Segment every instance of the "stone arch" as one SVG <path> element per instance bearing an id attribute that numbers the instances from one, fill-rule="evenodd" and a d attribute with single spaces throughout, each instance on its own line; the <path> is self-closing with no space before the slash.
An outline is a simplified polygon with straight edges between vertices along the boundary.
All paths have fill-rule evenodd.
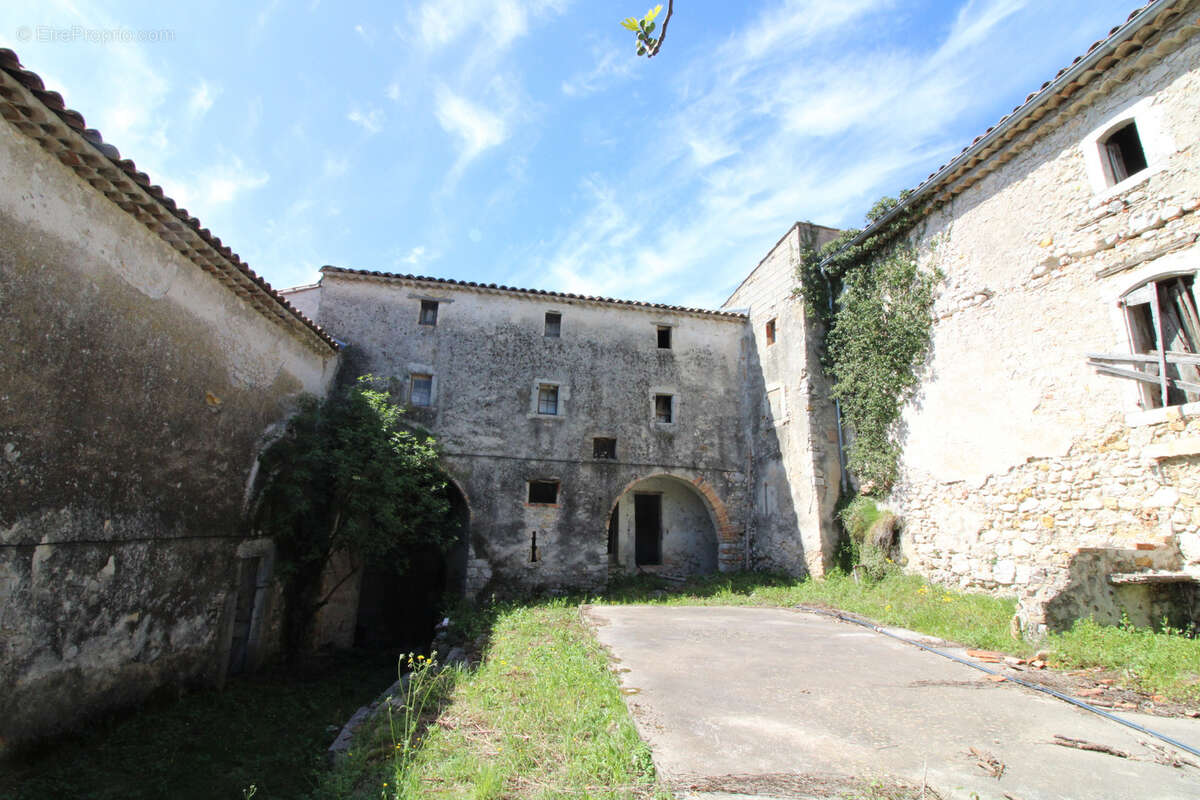
<path id="1" fill-rule="evenodd" d="M 738 539 L 738 530 L 732 522 L 726 505 L 713 486 L 702 477 L 690 478 L 664 471 L 639 476 L 626 483 L 612 501 L 605 519 L 607 530 L 612 531 L 613 518 L 623 500 L 635 494 L 641 486 L 649 493 L 663 494 L 665 506 L 662 510 L 664 533 L 672 538 L 662 540 L 662 565 L 636 565 L 631 550 L 633 546 L 635 512 L 633 508 L 622 508 L 617 529 L 617 551 L 613 560 L 618 567 L 641 570 L 700 574 L 727 569 L 726 556 Z M 695 524 L 694 514 L 689 518 L 689 500 L 704 512 L 707 530 Z M 677 487 L 682 494 L 671 493 L 670 487 Z"/>

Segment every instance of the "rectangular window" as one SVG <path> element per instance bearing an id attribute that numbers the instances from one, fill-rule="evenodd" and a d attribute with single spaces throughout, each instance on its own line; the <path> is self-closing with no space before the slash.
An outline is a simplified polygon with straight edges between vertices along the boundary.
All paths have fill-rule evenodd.
<path id="1" fill-rule="evenodd" d="M 545 321 L 544 336 L 548 338 L 560 338 L 561 332 L 561 314 L 557 312 L 546 312 L 545 317 Z"/>
<path id="2" fill-rule="evenodd" d="M 419 324 L 431 326 L 437 326 L 438 307 L 439 303 L 436 301 L 422 300 L 420 309 Z"/>
<path id="3" fill-rule="evenodd" d="M 1159 407 L 1200 401 L 1200 347 L 1200 322 L 1194 290 L 1195 276 L 1187 275 L 1167 278 L 1148 283 L 1123 297 L 1131 338 L 1133 374 L 1143 387 L 1144 407 Z"/>
<path id="4" fill-rule="evenodd" d="M 538 414 L 547 415 L 558 415 L 558 385 L 541 384 L 538 389 L 538 404 L 537 406 Z"/>
<path id="5" fill-rule="evenodd" d="M 672 345 L 672 330 L 670 326 L 657 326 L 657 347 L 660 349 L 671 349 Z"/>
<path id="6" fill-rule="evenodd" d="M 596 437 L 593 440 L 593 459 L 614 460 L 617 458 L 616 451 L 616 438 Z"/>
<path id="7" fill-rule="evenodd" d="M 673 395 L 659 394 L 655 396 L 655 416 L 656 422 L 663 423 L 671 423 L 673 420 Z"/>
<path id="8" fill-rule="evenodd" d="M 528 503 L 545 505 L 556 504 L 558 499 L 559 481 L 535 480 L 528 481 Z"/>
<path id="9" fill-rule="evenodd" d="M 776 340 L 776 319 L 771 319 L 766 324 L 765 332 L 766 344 L 769 346 L 774 344 Z"/>
<path id="10" fill-rule="evenodd" d="M 432 376 L 425 374 L 412 374 L 410 381 L 410 405 L 415 406 L 427 407 L 431 405 L 432 391 Z"/>
<path id="11" fill-rule="evenodd" d="M 1108 136 L 1102 143 L 1102 154 L 1105 164 L 1106 176 L 1110 185 L 1114 185 L 1147 168 L 1148 164 L 1138 131 L 1136 123 L 1132 120 Z"/>

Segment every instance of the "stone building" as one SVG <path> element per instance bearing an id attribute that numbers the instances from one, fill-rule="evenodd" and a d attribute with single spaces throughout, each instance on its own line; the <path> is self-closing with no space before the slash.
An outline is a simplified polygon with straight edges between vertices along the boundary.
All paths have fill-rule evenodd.
<path id="1" fill-rule="evenodd" d="M 904 547 L 911 567 L 940 582 L 1019 596 L 1021 621 L 1032 630 L 1062 626 L 1084 615 L 1115 623 L 1124 611 L 1141 624 L 1170 615 L 1177 623 L 1195 615 L 1195 568 L 1200 562 L 1200 355 L 1200 322 L 1196 315 L 1200 222 L 1200 3 L 1185 1 L 1149 3 L 931 177 L 874 230 L 901 213 L 918 211 L 919 221 L 910 233 L 923 266 L 946 274 L 936 305 L 932 353 L 917 397 L 904 412 L 902 475 L 890 501 L 905 521 Z"/>
<path id="2" fill-rule="evenodd" d="M 337 349 L 332 340 L 293 309 L 232 252 L 139 172 L 7 51 L 0 52 L 0 427 L 0 745 L 72 726 L 89 713 L 136 702 L 166 685 L 221 682 L 229 671 L 251 669 L 277 646 L 270 542 L 254 538 L 244 522 L 243 505 L 256 457 L 270 429 L 285 419 L 300 393 L 323 394 L 333 375 Z"/>
<path id="3" fill-rule="evenodd" d="M 0 350 L 0 685 L 0 743 L 54 731 L 82 714 L 135 701 L 161 686 L 219 681 L 268 657 L 278 645 L 271 542 L 255 538 L 244 518 L 257 455 L 303 394 L 328 392 L 337 368 L 386 377 L 414 423 L 438 436 L 467 530 L 451 574 L 471 594 L 597 588 L 614 570 L 677 576 L 748 567 L 821 575 L 837 544 L 832 512 L 844 487 L 838 419 L 817 355 L 818 332 L 792 293 L 799 254 L 837 232 L 801 222 L 790 228 L 718 312 L 326 266 L 319 284 L 276 292 L 20 65 L 12 51 L 0 50 Z M 1200 263 L 1200 0 L 1156 0 L 1140 10 L 929 179 L 878 225 L 915 211 L 912 230 L 922 266 L 943 271 L 931 356 L 916 400 L 904 411 L 901 476 L 889 501 L 905 520 L 903 544 L 910 568 L 942 582 L 1021 597 L 1021 620 L 1033 631 L 1088 615 L 1149 621 L 1164 613 L 1195 615 L 1194 580 L 1200 558 L 1200 336 L 1195 283 Z M 370 588 L 366 575 L 347 586 L 319 628 L 329 642 L 351 643 L 360 599 Z"/>
<path id="4" fill-rule="evenodd" d="M 602 587 L 612 569 L 682 576 L 744 566 L 747 469 L 745 355 L 748 346 L 745 315 L 325 266 L 319 285 L 284 292 L 347 347 L 348 373 L 371 374 L 391 380 L 392 395 L 406 404 L 408 422 L 434 433 L 446 468 L 470 512 L 465 541 L 465 589 L 470 594 Z"/>

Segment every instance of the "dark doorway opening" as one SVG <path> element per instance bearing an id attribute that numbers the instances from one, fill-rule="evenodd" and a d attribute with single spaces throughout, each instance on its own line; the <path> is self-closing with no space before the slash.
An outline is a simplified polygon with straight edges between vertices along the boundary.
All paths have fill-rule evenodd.
<path id="1" fill-rule="evenodd" d="M 658 565 L 662 563 L 661 521 L 662 515 L 662 494 L 638 493 L 634 495 L 635 511 L 635 565 Z"/>
<path id="2" fill-rule="evenodd" d="M 409 551 L 407 568 L 401 573 L 389 564 L 368 565 L 363 570 L 355 632 L 355 646 L 369 648 L 395 648 L 404 651 L 424 651 L 429 646 L 440 618 L 442 598 L 449 593 L 463 593 L 465 577 L 469 512 L 465 498 L 453 483 L 449 483 L 446 490 L 451 509 L 452 522 L 457 528 L 457 540 L 447 553 L 432 545 Z"/>
<path id="3" fill-rule="evenodd" d="M 608 526 L 608 531 L 607 552 L 610 563 L 614 564 L 619 562 L 619 526 L 620 502 L 614 508 L 610 516 Z"/>

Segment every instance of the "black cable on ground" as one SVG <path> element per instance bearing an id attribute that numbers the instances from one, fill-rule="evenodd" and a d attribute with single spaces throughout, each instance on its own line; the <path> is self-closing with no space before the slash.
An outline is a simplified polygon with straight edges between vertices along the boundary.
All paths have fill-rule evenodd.
<path id="1" fill-rule="evenodd" d="M 889 637 L 992 675 L 999 675 L 1006 680 L 1037 691 L 1045 693 L 1142 733 L 1156 738 L 1200 758 L 1200 750 L 1178 741 L 1166 735 L 1124 719 L 1070 696 L 1047 687 L 1002 673 L 982 665 L 904 637 L 897 635 L 869 622 L 841 613 L 813 607 L 797 605 L 797 609 L 835 618 L 842 621 L 857 624 Z"/>

